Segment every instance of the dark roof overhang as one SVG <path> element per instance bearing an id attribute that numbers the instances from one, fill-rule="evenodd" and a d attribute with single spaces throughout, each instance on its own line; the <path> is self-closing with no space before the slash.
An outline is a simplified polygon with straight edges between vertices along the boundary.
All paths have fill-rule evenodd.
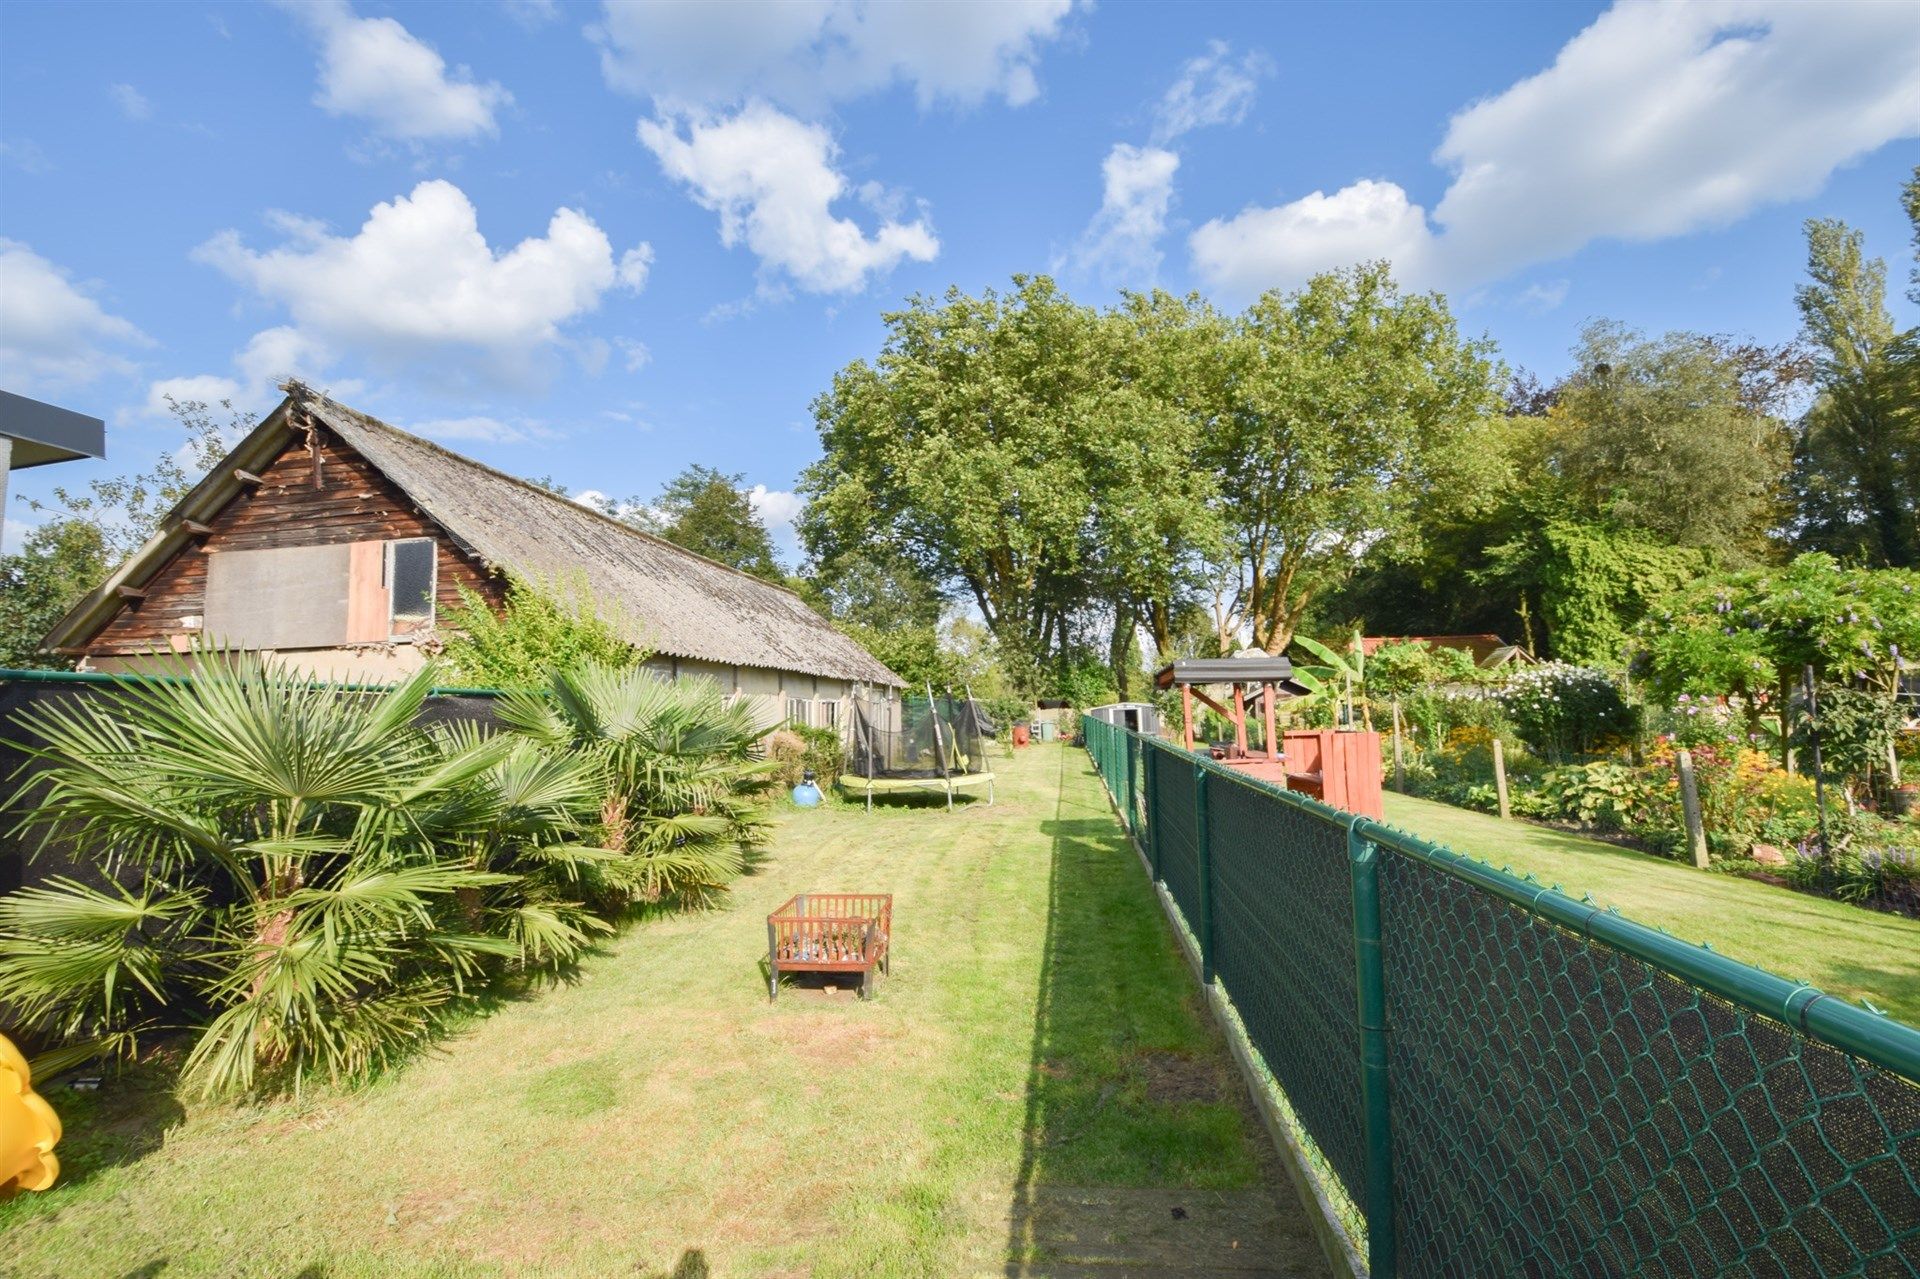
<path id="1" fill-rule="evenodd" d="M 1279 692 L 1291 696 L 1307 696 L 1312 692 L 1293 678 L 1293 665 L 1285 656 L 1262 656 L 1258 657 L 1200 658 L 1180 659 L 1156 672 L 1155 687 L 1162 689 L 1183 685 L 1229 684 L 1274 684 Z"/>
<path id="2" fill-rule="evenodd" d="M 100 419 L 0 389 L 0 436 L 12 441 L 10 468 L 15 470 L 57 462 L 105 456 L 104 422 Z"/>

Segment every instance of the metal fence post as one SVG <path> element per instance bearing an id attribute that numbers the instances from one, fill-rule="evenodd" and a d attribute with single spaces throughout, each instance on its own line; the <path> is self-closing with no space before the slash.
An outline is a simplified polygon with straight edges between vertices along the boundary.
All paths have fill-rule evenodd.
<path id="1" fill-rule="evenodd" d="M 1389 1086 L 1388 1033 L 1379 887 L 1379 845 L 1358 835 L 1356 818 L 1349 824 L 1347 842 L 1352 884 L 1357 1006 L 1360 1040 L 1366 1171 L 1365 1213 L 1368 1235 L 1368 1262 L 1371 1279 L 1392 1279 L 1395 1273 L 1397 1244 L 1394 1216 L 1393 1156 Z"/>
<path id="2" fill-rule="evenodd" d="M 1199 907 L 1198 936 L 1201 951 L 1203 984 L 1210 986 L 1214 979 L 1213 909 L 1211 883 L 1211 859 L 1209 851 L 1209 816 L 1208 791 L 1209 771 L 1203 765 L 1195 765 L 1195 817 Z"/>
<path id="3" fill-rule="evenodd" d="M 1161 817 L 1158 806 L 1156 781 L 1161 751 L 1150 748 L 1146 751 L 1143 783 L 1145 791 L 1147 826 L 1147 852 L 1153 880 L 1158 883 L 1161 879 L 1160 838 Z"/>
<path id="4" fill-rule="evenodd" d="M 1119 765 L 1127 771 L 1127 833 L 1140 837 L 1140 796 L 1133 782 L 1133 735 L 1122 729 L 1119 738 Z"/>

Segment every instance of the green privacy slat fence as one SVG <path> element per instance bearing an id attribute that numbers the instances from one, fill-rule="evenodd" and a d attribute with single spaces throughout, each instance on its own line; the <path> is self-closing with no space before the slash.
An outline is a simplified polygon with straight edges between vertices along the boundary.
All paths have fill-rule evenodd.
<path id="1" fill-rule="evenodd" d="M 1365 1221 L 1368 1260 L 1374 1276 L 1605 1275 L 1920 1276 L 1920 1032 L 1365 819 L 1341 813 L 1180 750 L 1088 718 L 1082 731 L 1098 771 L 1298 1120 Z"/>

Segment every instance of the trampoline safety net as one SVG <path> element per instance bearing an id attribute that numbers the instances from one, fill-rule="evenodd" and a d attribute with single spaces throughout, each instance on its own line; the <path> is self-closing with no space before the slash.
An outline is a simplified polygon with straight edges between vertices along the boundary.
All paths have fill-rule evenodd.
<path id="1" fill-rule="evenodd" d="M 938 779 L 988 773 L 987 741 L 994 727 L 974 700 L 944 696 L 905 697 L 898 702 L 854 702 L 845 774 L 864 779 Z"/>

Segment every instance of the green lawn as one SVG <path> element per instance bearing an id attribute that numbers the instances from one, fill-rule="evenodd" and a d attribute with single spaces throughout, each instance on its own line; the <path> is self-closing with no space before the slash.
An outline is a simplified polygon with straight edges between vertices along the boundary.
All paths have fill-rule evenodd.
<path id="1" fill-rule="evenodd" d="M 1635 920 L 1692 941 L 1705 941 L 1724 954 L 1853 1000 L 1864 998 L 1909 1024 L 1920 1025 L 1920 921 L 1880 913 L 1733 876 L 1699 871 L 1680 863 L 1523 822 L 1509 821 L 1425 800 L 1388 793 L 1384 803 L 1387 822 L 1448 847 L 1560 886 L 1574 897 L 1586 893 Z"/>
<path id="2" fill-rule="evenodd" d="M 764 867 L 737 886 L 726 909 L 636 926 L 583 967 L 574 983 L 510 1002 L 367 1089 L 254 1107 L 179 1107 L 162 1087 L 110 1082 L 98 1096 L 52 1092 L 67 1122 L 62 1186 L 0 1205 L 0 1274 L 11 1276 L 375 1275 L 950 1276 L 1053 1273 L 1050 1260 L 1097 1264 L 1074 1273 L 1176 1274 L 1262 1259 L 1247 1275 L 1324 1274 L 1324 1264 L 1204 1013 L 1137 861 L 1119 834 L 1083 753 L 1040 745 L 1003 764 L 997 807 L 787 812 Z M 895 969 L 874 1003 L 796 990 L 769 1006 L 760 969 L 766 911 L 802 888 L 895 892 Z"/>

